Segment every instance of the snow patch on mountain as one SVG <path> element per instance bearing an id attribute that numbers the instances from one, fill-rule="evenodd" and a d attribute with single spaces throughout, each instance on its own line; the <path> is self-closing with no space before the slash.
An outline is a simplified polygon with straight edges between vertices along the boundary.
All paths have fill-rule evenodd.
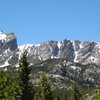
<path id="1" fill-rule="evenodd" d="M 24 51 L 30 47 L 34 46 L 32 45 L 34 44 L 25 44 L 20 46 L 17 48 L 21 51 Z"/>
<path id="2" fill-rule="evenodd" d="M 96 43 L 98 44 L 94 47 L 98 47 L 100 50 L 100 43 Z"/>
<path id="3" fill-rule="evenodd" d="M 97 47 L 99 50 L 99 54 L 100 52 L 100 42 L 96 44 L 98 45 L 95 46 L 96 49 Z"/>
<path id="4" fill-rule="evenodd" d="M 80 49 L 84 47 L 82 46 L 83 42 L 82 41 L 79 45 Z"/>
<path id="5" fill-rule="evenodd" d="M 57 43 L 59 50 L 61 47 L 61 42 L 59 42 Z"/>
<path id="6" fill-rule="evenodd" d="M 33 44 L 24 44 L 24 45 L 22 45 L 17 48 L 19 49 L 19 52 L 17 52 L 19 54 L 19 59 L 20 59 L 21 55 L 24 52 L 27 50 L 28 53 L 30 51 L 29 48 L 33 46 Z M 27 49 L 28 49 L 28 50 Z"/>
<path id="7" fill-rule="evenodd" d="M 95 57 L 91 56 L 90 58 L 94 64 L 95 62 L 96 64 L 97 59 Z"/>
<path id="8" fill-rule="evenodd" d="M 0 39 L 2 42 L 6 41 L 6 34 L 4 34 L 1 30 L 0 33 Z"/>
<path id="9" fill-rule="evenodd" d="M 25 45 L 18 46 L 18 48 L 20 51 L 24 51 L 34 46 L 37 47 L 41 46 L 39 45 L 41 44 L 23 44 Z"/>
<path id="10" fill-rule="evenodd" d="M 75 48 L 75 41 L 72 41 L 73 46 L 74 50 L 74 56 L 75 54 L 74 61 L 75 62 L 79 62 L 77 61 L 78 53 Z"/>
<path id="11" fill-rule="evenodd" d="M 8 60 L 2 65 L 0 65 L 0 68 L 4 67 L 9 66 Z"/>

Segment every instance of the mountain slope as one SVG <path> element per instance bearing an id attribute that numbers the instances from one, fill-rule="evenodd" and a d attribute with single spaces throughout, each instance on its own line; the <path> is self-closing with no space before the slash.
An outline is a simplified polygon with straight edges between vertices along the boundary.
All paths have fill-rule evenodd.
<path id="1" fill-rule="evenodd" d="M 72 41 L 64 39 L 66 40 L 59 42 L 55 41 L 51 41 L 45 42 L 39 45 L 27 45 L 27 44 L 23 46 L 23 50 L 21 45 L 19 48 L 20 53 L 22 51 L 27 51 L 29 55 L 30 57 L 31 55 L 34 59 L 36 58 L 40 60 L 44 60 L 42 61 L 49 59 L 54 59 L 63 58 L 68 60 L 69 61 L 78 62 L 84 64 L 93 63 L 100 64 L 100 43 L 85 41 L 87 42 L 81 42 L 77 40 L 78 41 Z"/>
<path id="2" fill-rule="evenodd" d="M 44 61 L 48 59 L 57 59 L 61 58 L 66 59 L 66 60 L 75 62 L 83 64 L 87 64 L 91 63 L 100 64 L 100 43 L 92 42 L 89 41 L 81 42 L 77 40 L 75 41 L 66 40 L 58 42 L 56 41 L 50 41 L 44 42 L 40 44 L 26 44 L 21 46 L 17 46 L 17 42 L 14 33 L 9 33 L 5 34 L 1 32 L 0 33 L 0 58 L 1 56 L 0 63 L 1 68 L 5 63 L 5 66 L 8 62 L 8 66 L 10 64 L 16 64 L 18 61 L 22 52 L 26 51 L 28 54 L 28 58 L 30 63 L 33 64 L 35 63 L 33 62 Z M 12 61 L 13 59 L 13 63 Z"/>
<path id="3" fill-rule="evenodd" d="M 32 72 L 30 73 L 34 73 L 34 77 L 33 75 L 32 79 L 35 85 L 37 85 L 39 80 L 39 75 L 40 77 L 41 73 L 46 73 L 49 79 L 51 80 L 52 84 L 60 87 L 66 87 L 67 84 L 75 81 L 76 82 L 80 84 L 82 86 L 100 86 L 100 66 L 99 66 L 95 64 L 91 64 L 83 65 L 78 63 L 70 62 L 64 59 L 51 59 L 44 61 L 40 63 L 36 64 L 30 67 L 33 69 L 31 70 Z"/>
<path id="4" fill-rule="evenodd" d="M 0 32 L 0 68 L 6 70 L 12 70 L 12 71 L 16 70 L 16 67 L 18 67 L 18 62 L 22 53 L 25 51 L 28 55 L 28 61 L 29 61 L 32 73 L 35 73 L 35 77 L 33 78 L 32 76 L 32 80 L 34 79 L 37 85 L 39 75 L 42 71 L 43 72 L 47 73 L 48 78 L 52 81 L 54 85 L 64 86 L 66 82 L 71 82 L 76 81 L 80 84 L 84 85 L 85 86 L 100 86 L 100 43 L 93 42 L 87 41 L 84 42 L 76 41 L 65 40 L 60 42 L 54 41 L 50 41 L 44 42 L 40 44 L 25 44 L 21 46 L 17 46 L 17 42 L 14 33 L 8 33 L 6 34 L 2 32 Z"/>
<path id="5" fill-rule="evenodd" d="M 5 34 L 0 32 L 0 59 L 1 57 L 0 62 L 0 67 L 10 66 L 8 65 L 13 64 L 15 64 L 18 59 L 17 60 L 14 58 L 17 58 L 16 53 L 17 47 L 17 43 L 16 38 L 14 34 L 15 33 L 11 33 Z"/>

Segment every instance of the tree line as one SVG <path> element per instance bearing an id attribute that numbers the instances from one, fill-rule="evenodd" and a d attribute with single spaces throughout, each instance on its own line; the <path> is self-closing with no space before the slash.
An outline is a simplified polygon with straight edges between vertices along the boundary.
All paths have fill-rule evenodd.
<path id="1" fill-rule="evenodd" d="M 41 74 L 40 78 L 40 82 L 38 87 L 33 86 L 33 85 L 30 80 L 30 70 L 31 72 L 28 61 L 27 60 L 27 53 L 24 52 L 21 57 L 20 61 L 19 62 L 18 75 L 17 77 L 12 74 L 10 73 L 12 72 L 6 71 L 0 71 L 0 100 L 83 100 L 83 97 L 77 85 L 77 84 L 74 83 L 72 87 L 70 88 L 72 88 L 72 92 L 69 93 L 66 89 L 64 91 L 64 89 L 62 90 L 58 89 L 54 89 L 48 80 L 48 79 L 45 73 Z"/>

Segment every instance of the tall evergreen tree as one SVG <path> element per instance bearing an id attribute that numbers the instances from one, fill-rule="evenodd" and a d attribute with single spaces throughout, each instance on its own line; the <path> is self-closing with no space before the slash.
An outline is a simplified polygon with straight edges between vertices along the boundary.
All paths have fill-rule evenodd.
<path id="1" fill-rule="evenodd" d="M 24 52 L 21 57 L 20 61 L 19 62 L 19 68 L 20 78 L 22 90 L 22 95 L 21 100 L 32 100 L 32 89 L 29 84 L 29 80 L 30 80 L 29 76 L 30 72 L 29 64 L 27 60 L 27 54 L 28 53 Z"/>
<path id="2" fill-rule="evenodd" d="M 50 82 L 49 84 L 47 78 L 45 74 L 42 74 L 40 80 L 40 92 L 39 90 L 38 95 L 36 94 L 39 99 L 40 100 L 54 100 L 53 95 L 53 90 L 52 92 L 51 87 Z"/>
<path id="3" fill-rule="evenodd" d="M 53 92 L 52 92 L 50 83 L 49 83 L 45 74 L 42 74 L 41 78 L 40 79 L 41 83 L 40 81 L 41 91 L 42 89 L 41 94 L 43 99 L 41 100 L 53 100 Z"/>

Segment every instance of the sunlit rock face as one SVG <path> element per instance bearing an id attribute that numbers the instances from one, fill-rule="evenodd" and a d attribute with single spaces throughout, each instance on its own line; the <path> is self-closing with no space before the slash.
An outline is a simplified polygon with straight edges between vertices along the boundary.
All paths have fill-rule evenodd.
<path id="1" fill-rule="evenodd" d="M 19 46 L 17 46 L 17 41 L 15 36 L 14 33 L 5 33 L 1 31 L 0 32 L 0 57 L 1 57 L 0 61 L 0 65 L 4 64 L 8 62 L 8 64 L 16 64 L 20 58 L 21 55 L 24 51 L 27 52 L 28 56 L 28 59 L 31 64 L 37 63 L 43 61 L 50 59 L 59 59 L 59 58 L 68 60 L 69 61 L 75 62 L 83 64 L 87 64 L 91 63 L 100 64 L 100 43 L 93 42 L 89 41 L 82 42 L 78 41 L 80 40 L 72 41 L 66 39 L 62 41 L 54 41 L 54 40 L 41 43 L 42 44 L 26 44 Z"/>
<path id="2" fill-rule="evenodd" d="M 0 32 L 0 67 L 3 67 L 8 66 L 13 64 L 17 64 L 16 63 L 18 59 L 17 60 L 18 56 L 17 58 L 15 51 L 17 50 L 17 41 L 15 36 L 14 33 L 3 33 L 1 30 Z"/>
<path id="3" fill-rule="evenodd" d="M 14 34 L 15 33 L 5 33 L 1 31 L 0 32 L 0 69 L 9 70 L 15 70 L 19 68 L 19 60 L 23 52 L 27 52 L 27 56 L 29 64 L 30 64 L 29 66 L 34 70 L 34 74 L 38 75 L 38 74 L 42 72 L 46 72 L 48 74 L 47 76 L 51 79 L 55 80 L 54 84 L 57 84 L 62 86 L 62 82 L 66 83 L 67 82 L 72 82 L 76 80 L 77 82 L 81 83 L 86 86 L 92 85 L 96 86 L 100 86 L 100 43 L 93 42 L 89 41 L 82 42 L 78 40 L 74 41 L 71 41 L 66 39 L 62 41 L 54 41 L 54 40 L 41 43 L 42 44 L 26 44 L 19 46 L 17 46 L 17 42 L 16 37 Z M 36 82 L 37 77 L 35 77 L 36 79 L 34 82 Z"/>
<path id="4" fill-rule="evenodd" d="M 18 53 L 25 51 L 29 52 L 28 53 L 28 56 L 34 59 L 43 60 L 43 61 L 49 59 L 60 59 L 58 58 L 66 59 L 66 60 L 75 62 L 85 64 L 93 63 L 100 64 L 100 43 L 93 42 L 89 41 L 82 42 L 78 41 L 80 40 L 72 41 L 66 39 L 63 41 L 59 41 L 61 42 L 55 41 L 48 41 L 38 45 L 34 44 L 28 44 L 21 46 L 18 47 L 20 52 Z"/>

